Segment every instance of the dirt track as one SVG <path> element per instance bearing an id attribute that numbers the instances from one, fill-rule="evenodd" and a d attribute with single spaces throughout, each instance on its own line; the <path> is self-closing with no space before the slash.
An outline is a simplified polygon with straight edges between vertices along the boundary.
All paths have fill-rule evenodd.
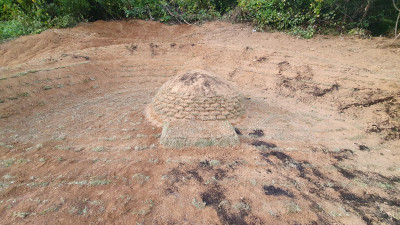
<path id="1" fill-rule="evenodd" d="M 154 22 L 135 21 L 111 22 L 98 21 L 71 29 L 49 30 L 37 35 L 22 37 L 0 45 L 0 182 L 0 217 L 3 224 L 89 224 L 264 224 L 400 224 L 400 65 L 399 61 L 400 49 L 387 47 L 391 40 L 380 38 L 365 40 L 354 37 L 332 37 L 320 36 L 310 40 L 303 40 L 280 33 L 256 33 L 247 25 L 218 22 L 208 23 L 201 26 L 169 26 Z M 246 98 L 246 114 L 243 120 L 234 125 L 242 143 L 239 147 L 172 150 L 158 145 L 161 128 L 155 127 L 144 118 L 143 111 L 162 84 L 175 75 L 193 69 L 208 70 L 233 82 Z"/>

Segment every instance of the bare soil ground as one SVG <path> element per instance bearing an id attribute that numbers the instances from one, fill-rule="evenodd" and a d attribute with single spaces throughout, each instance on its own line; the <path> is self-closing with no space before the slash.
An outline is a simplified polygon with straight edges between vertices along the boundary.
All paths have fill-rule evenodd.
<path id="1" fill-rule="evenodd" d="M 156 22 L 134 21 L 98 22 L 81 25 L 73 29 L 49 30 L 37 35 L 25 36 L 0 45 L 0 224 L 400 224 L 400 65 L 399 61 L 400 49 L 389 46 L 390 41 L 384 38 L 360 39 L 356 37 L 338 37 L 320 36 L 310 40 L 303 40 L 280 33 L 256 33 L 247 25 L 216 22 L 195 26 L 182 25 L 168 26 Z M 163 148 L 159 143 L 161 128 L 153 125 L 144 118 L 144 110 L 161 85 L 176 74 L 195 69 L 210 71 L 234 83 L 246 98 L 246 117 L 234 125 L 240 138 L 241 145 L 233 148 L 199 148 L 176 150 Z"/>

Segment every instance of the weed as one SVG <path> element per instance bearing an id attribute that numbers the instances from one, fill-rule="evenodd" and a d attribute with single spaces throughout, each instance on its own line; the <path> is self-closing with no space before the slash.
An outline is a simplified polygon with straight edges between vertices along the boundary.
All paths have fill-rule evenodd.
<path id="1" fill-rule="evenodd" d="M 194 206 L 198 209 L 203 209 L 206 205 L 206 203 L 202 201 L 200 201 L 200 202 L 195 199 L 197 198 L 193 198 L 192 202 L 193 206 Z"/>

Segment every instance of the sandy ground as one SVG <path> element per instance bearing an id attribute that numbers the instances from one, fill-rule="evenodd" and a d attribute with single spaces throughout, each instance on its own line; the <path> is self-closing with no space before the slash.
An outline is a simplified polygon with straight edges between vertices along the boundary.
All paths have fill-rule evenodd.
<path id="1" fill-rule="evenodd" d="M 207 23 L 200 26 L 179 25 L 169 26 L 155 22 L 133 21 L 99 22 L 80 25 L 74 29 L 48 30 L 38 35 L 26 36 L 0 45 L 0 224 L 400 224 L 400 49 L 389 46 L 390 40 L 383 38 L 362 39 L 344 36 L 319 36 L 310 40 L 303 40 L 281 33 L 256 33 L 250 26 L 220 22 Z M 144 118 L 144 110 L 161 85 L 174 75 L 193 69 L 200 69 L 210 71 L 234 83 L 246 98 L 244 119 L 234 125 L 242 143 L 234 148 L 166 149 L 159 145 L 160 129 Z"/>

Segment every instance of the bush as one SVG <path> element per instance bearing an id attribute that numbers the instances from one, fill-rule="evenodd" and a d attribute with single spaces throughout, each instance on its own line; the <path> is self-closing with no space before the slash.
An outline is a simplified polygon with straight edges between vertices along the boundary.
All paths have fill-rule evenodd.
<path id="1" fill-rule="evenodd" d="M 373 35 L 389 34 L 393 30 L 397 13 L 390 0 L 266 0 L 3 0 L 0 4 L 0 39 L 15 37 L 27 34 L 38 33 L 49 28 L 71 27 L 82 21 L 88 21 L 131 18 L 157 20 L 164 22 L 194 22 L 215 19 L 228 12 L 235 15 L 238 22 L 248 21 L 253 22 L 258 30 L 274 29 L 288 31 L 295 35 L 310 38 L 317 32 L 332 31 L 344 32 L 357 28 L 371 31 Z M 400 0 L 395 0 L 400 4 Z"/>
<path id="2" fill-rule="evenodd" d="M 300 35 L 306 38 L 311 38 L 316 30 L 314 28 L 316 20 L 321 16 L 321 10 L 323 2 L 322 0 L 288 0 L 284 1 L 276 0 L 240 0 L 238 6 L 241 12 L 238 20 L 245 21 L 251 21 L 255 23 L 257 30 L 273 29 L 284 30 L 291 30 L 293 34 Z"/>

